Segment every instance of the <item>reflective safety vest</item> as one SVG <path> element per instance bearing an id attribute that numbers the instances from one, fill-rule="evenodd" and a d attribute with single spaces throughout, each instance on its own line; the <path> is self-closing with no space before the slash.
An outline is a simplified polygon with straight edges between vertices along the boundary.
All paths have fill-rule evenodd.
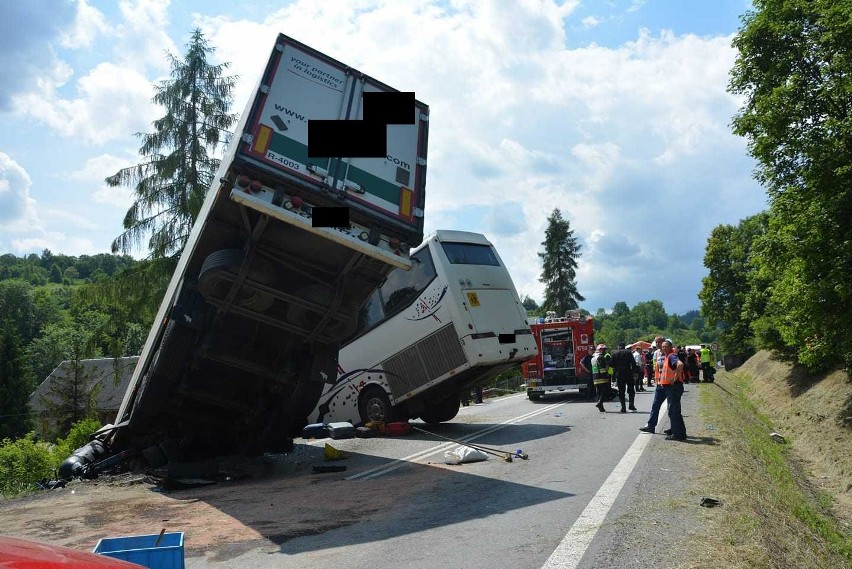
<path id="1" fill-rule="evenodd" d="M 610 376 L 608 372 L 608 367 L 609 361 L 605 354 L 596 353 L 592 359 L 592 371 L 594 379 L 594 384 L 605 384 L 610 383 Z"/>
<path id="2" fill-rule="evenodd" d="M 677 380 L 679 380 L 677 376 L 677 369 L 672 369 L 668 362 L 669 357 L 663 354 L 658 358 L 657 365 L 657 381 L 662 385 L 671 385 Z M 674 355 L 673 351 L 670 355 Z"/>
<path id="3" fill-rule="evenodd" d="M 700 350 L 700 359 L 702 363 L 710 363 L 711 361 L 711 349 L 706 347 L 701 349 Z"/>

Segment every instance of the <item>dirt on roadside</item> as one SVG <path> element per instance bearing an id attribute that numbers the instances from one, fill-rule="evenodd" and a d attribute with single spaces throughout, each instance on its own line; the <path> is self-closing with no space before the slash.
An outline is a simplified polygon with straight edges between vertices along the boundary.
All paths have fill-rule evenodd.
<path id="1" fill-rule="evenodd" d="M 239 476 L 208 486 L 169 492 L 163 491 L 153 480 L 127 474 L 90 481 L 74 481 L 64 488 L 0 502 L 0 517 L 3 534 L 72 547 L 79 550 L 92 550 L 100 538 L 158 533 L 162 529 L 185 532 L 186 556 L 206 555 L 213 561 L 224 561 L 250 549 L 276 546 L 296 537 L 321 533 L 335 528 L 354 524 L 404 501 L 415 489 L 420 492 L 436 481 L 420 472 L 378 481 L 358 481 L 359 492 L 351 492 L 352 483 L 343 479 L 348 473 L 312 474 L 311 463 L 323 463 L 321 448 L 297 444 L 295 452 L 274 465 L 262 463 L 260 459 L 243 459 Z"/>
<path id="2" fill-rule="evenodd" d="M 795 367 L 772 359 L 769 352 L 761 351 L 733 372 L 753 378 L 753 399 L 761 410 L 771 418 L 779 433 L 791 441 L 794 453 L 801 460 L 813 483 L 834 498 L 833 515 L 848 528 L 852 528 L 852 382 L 843 370 L 815 376 L 800 367 Z"/>

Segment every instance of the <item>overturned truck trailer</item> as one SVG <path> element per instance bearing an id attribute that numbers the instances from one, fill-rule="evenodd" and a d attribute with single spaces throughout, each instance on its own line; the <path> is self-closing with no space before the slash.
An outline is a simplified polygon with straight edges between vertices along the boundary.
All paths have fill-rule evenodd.
<path id="1" fill-rule="evenodd" d="M 354 332 L 360 307 L 394 267 L 410 268 L 409 250 L 422 241 L 428 114 L 427 106 L 284 35 L 279 35 L 262 77 L 254 91 L 184 249 L 119 410 L 116 423 L 100 430 L 95 440 L 68 459 L 61 470 L 64 477 L 92 472 L 117 462 L 187 460 L 220 453 L 272 451 L 286 449 L 317 402 L 325 382 L 336 380 L 339 343 Z M 381 157 L 316 157 L 317 149 L 349 149 L 358 141 L 333 139 L 364 131 L 364 143 L 381 143 Z M 399 112 L 400 100 L 411 101 L 395 124 L 380 112 L 384 101 Z M 309 121 L 325 121 L 326 131 L 314 130 L 309 150 Z"/>

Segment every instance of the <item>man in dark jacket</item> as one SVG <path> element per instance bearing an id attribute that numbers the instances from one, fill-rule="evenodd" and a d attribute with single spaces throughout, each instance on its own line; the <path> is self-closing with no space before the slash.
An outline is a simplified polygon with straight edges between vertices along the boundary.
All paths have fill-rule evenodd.
<path id="1" fill-rule="evenodd" d="M 618 349 L 612 353 L 612 365 L 616 379 L 621 407 L 620 413 L 626 413 L 627 409 L 625 406 L 625 388 L 629 399 L 629 410 L 635 411 L 634 401 L 635 397 L 634 380 L 634 373 L 638 371 L 635 359 L 630 351 L 625 348 L 625 344 L 621 343 Z"/>

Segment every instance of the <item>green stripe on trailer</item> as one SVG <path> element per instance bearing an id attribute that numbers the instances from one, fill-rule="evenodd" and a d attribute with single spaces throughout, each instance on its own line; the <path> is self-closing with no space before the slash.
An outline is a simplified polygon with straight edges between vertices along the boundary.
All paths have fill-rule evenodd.
<path id="1" fill-rule="evenodd" d="M 396 185 L 357 167 L 350 165 L 348 170 L 347 179 L 360 185 L 368 193 L 384 200 L 398 207 L 400 203 L 400 187 Z M 309 165 L 315 165 L 334 174 L 329 170 L 329 158 L 308 158 L 307 146 L 274 131 L 268 149 L 273 152 L 287 157 L 298 163 Z"/>
<path id="2" fill-rule="evenodd" d="M 273 152 L 287 157 L 299 163 L 307 165 L 315 165 L 323 169 L 328 170 L 329 158 L 308 158 L 308 150 L 307 146 L 281 134 L 273 132 L 271 140 L 268 149 Z"/>

